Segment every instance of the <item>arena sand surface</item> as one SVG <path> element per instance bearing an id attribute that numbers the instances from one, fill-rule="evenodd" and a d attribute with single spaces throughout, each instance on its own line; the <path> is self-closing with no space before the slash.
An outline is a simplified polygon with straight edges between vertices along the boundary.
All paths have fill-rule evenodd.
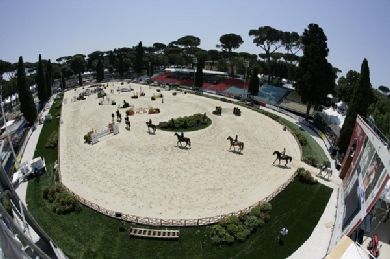
<path id="1" fill-rule="evenodd" d="M 124 125 L 125 109 L 119 109 L 122 114 L 122 123 L 119 123 L 119 134 L 106 136 L 94 146 L 84 143 L 83 137 L 88 131 L 104 129 L 111 120 L 111 114 L 117 110 L 117 106 L 107 105 L 98 105 L 99 100 L 95 94 L 82 101 L 71 102 L 72 97 L 78 95 L 83 89 L 72 90 L 65 93 L 62 109 L 62 123 L 60 127 L 60 165 L 63 184 L 82 197 L 107 209 L 137 216 L 165 219 L 193 219 L 216 216 L 241 210 L 263 199 L 288 180 L 300 164 L 301 157 L 298 145 L 291 133 L 284 131 L 282 126 L 268 117 L 242 107 L 242 116 L 234 116 L 232 112 L 234 105 L 195 95 L 179 93 L 174 97 L 171 91 L 160 90 L 164 95 L 164 103 L 159 99 L 152 101 L 150 97 L 156 92 L 156 88 L 130 84 L 138 93 L 141 87 L 147 96 L 131 100 L 132 93 L 119 93 L 115 90 L 122 86 L 118 83 L 110 83 L 105 92 L 120 105 L 125 100 L 137 108 L 151 106 L 160 108 L 161 114 L 138 114 L 130 116 L 131 130 L 126 130 Z M 194 113 L 206 113 L 212 120 L 212 125 L 202 130 L 184 134 L 191 138 L 192 148 L 187 150 L 176 147 L 177 140 L 173 132 L 169 132 L 157 130 L 156 135 L 148 134 L 145 122 L 151 118 L 154 124 Z M 286 169 L 271 165 L 275 158 L 272 154 L 274 150 L 282 150 L 284 146 L 293 159 L 290 169 Z M 237 133 L 245 145 L 242 155 L 229 151 L 230 142 L 226 139 L 230 134 L 233 138 Z M 217 105 L 222 107 L 222 116 L 216 116 L 211 113 Z M 114 94 L 110 94 L 110 89 L 115 89 Z"/>

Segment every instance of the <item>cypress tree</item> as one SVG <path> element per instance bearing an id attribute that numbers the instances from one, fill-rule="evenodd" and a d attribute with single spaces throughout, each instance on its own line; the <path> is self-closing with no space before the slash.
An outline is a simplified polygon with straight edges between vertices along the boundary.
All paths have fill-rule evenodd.
<path id="1" fill-rule="evenodd" d="M 122 53 L 119 53 L 118 56 L 118 72 L 121 77 L 124 75 L 124 70 L 125 70 L 124 66 L 124 62 Z"/>
<path id="2" fill-rule="evenodd" d="M 51 60 L 49 59 L 47 64 L 46 71 L 46 81 L 45 94 L 46 100 L 44 101 L 48 101 L 50 98 L 52 94 L 52 67 Z"/>
<path id="3" fill-rule="evenodd" d="M 259 85 L 260 81 L 258 75 L 258 67 L 255 66 L 252 71 L 251 77 L 249 83 L 248 89 L 249 93 L 253 96 L 257 96 L 259 89 Z"/>
<path id="4" fill-rule="evenodd" d="M 37 112 L 33 97 L 27 83 L 24 66 L 22 57 L 19 57 L 19 60 L 17 74 L 17 85 L 19 97 L 20 105 L 20 109 L 24 116 L 27 121 L 32 125 L 36 119 L 37 117 Z"/>
<path id="5" fill-rule="evenodd" d="M 200 89 L 203 85 L 203 72 L 204 62 L 203 58 L 198 59 L 197 68 L 195 76 L 195 83 L 194 81 L 195 88 L 196 88 Z"/>
<path id="6" fill-rule="evenodd" d="M 136 57 L 134 67 L 134 71 L 138 74 L 140 74 L 142 72 L 143 66 L 143 62 L 144 50 L 142 45 L 142 41 L 140 41 L 136 48 Z"/>
<path id="7" fill-rule="evenodd" d="M 41 105 L 43 105 L 46 100 L 47 100 L 46 93 L 46 86 L 45 77 L 43 69 L 43 66 L 41 58 L 41 54 L 39 54 L 38 68 L 37 69 L 36 81 L 38 92 L 38 97 Z"/>
<path id="8" fill-rule="evenodd" d="M 101 82 L 104 78 L 104 66 L 102 61 L 100 57 L 99 56 L 98 62 L 96 68 L 96 72 L 97 82 Z"/>
<path id="9" fill-rule="evenodd" d="M 66 87 L 66 81 L 64 76 L 62 74 L 61 76 L 61 85 L 62 91 L 64 91 Z"/>
<path id="10" fill-rule="evenodd" d="M 362 116 L 367 116 L 369 106 L 373 99 L 373 94 L 370 81 L 370 74 L 369 69 L 368 62 L 365 58 L 362 63 L 361 68 L 360 76 L 358 86 L 354 90 L 352 98 L 350 102 L 345 121 L 341 130 L 340 135 L 338 141 L 338 146 L 341 152 L 345 153 L 347 149 L 353 130 L 357 116 L 358 114 Z"/>

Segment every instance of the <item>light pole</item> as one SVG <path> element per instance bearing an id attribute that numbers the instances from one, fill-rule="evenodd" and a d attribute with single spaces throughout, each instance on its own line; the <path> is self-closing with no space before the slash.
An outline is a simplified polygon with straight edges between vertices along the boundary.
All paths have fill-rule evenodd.
<path id="1" fill-rule="evenodd" d="M 246 100 L 248 96 L 248 91 L 246 85 L 247 70 L 249 67 L 249 61 L 244 61 L 245 73 L 244 78 L 244 82 L 245 96 L 244 95 L 245 99 Z"/>
<path id="2" fill-rule="evenodd" d="M 194 69 L 194 78 L 193 85 L 193 89 L 195 89 L 195 81 L 196 67 L 195 69 L 197 62 L 197 58 L 195 57 L 193 57 Z"/>

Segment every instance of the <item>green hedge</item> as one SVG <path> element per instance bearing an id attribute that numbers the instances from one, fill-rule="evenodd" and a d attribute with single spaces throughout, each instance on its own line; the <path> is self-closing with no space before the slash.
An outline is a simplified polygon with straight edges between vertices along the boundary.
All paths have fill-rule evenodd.
<path id="1" fill-rule="evenodd" d="M 210 237 L 212 242 L 217 245 L 226 244 L 232 245 L 235 241 L 242 242 L 246 240 L 256 229 L 262 227 L 265 223 L 269 221 L 271 217 L 270 214 L 273 206 L 269 203 L 262 204 L 264 205 L 254 207 L 248 214 L 243 214 L 239 216 L 231 216 L 226 218 L 222 220 L 217 224 L 211 227 Z"/>
<path id="2" fill-rule="evenodd" d="M 207 127 L 212 123 L 211 119 L 205 114 L 201 114 L 199 113 L 190 116 L 186 116 L 177 118 L 173 118 L 166 122 L 160 122 L 157 126 L 160 130 L 171 131 L 186 131 L 186 132 L 190 131 L 194 131 L 206 128 Z"/>

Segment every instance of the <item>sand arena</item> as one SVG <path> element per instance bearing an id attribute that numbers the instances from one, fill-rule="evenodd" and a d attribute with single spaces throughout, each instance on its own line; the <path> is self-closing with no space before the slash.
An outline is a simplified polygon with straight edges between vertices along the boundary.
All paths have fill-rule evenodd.
<path id="1" fill-rule="evenodd" d="M 263 199 L 290 178 L 300 163 L 300 153 L 298 144 L 290 132 L 284 131 L 281 125 L 269 118 L 256 112 L 241 107 L 242 116 L 233 116 L 233 104 L 225 103 L 196 95 L 179 93 L 174 97 L 171 91 L 160 90 L 164 95 L 164 103 L 159 99 L 152 101 L 150 97 L 156 92 L 156 88 L 131 84 L 135 91 L 140 93 L 140 86 L 147 96 L 131 99 L 132 92 L 118 93 L 116 89 L 123 86 L 118 83 L 110 83 L 105 91 L 108 97 L 120 104 L 125 100 L 136 107 L 160 107 L 161 114 L 137 114 L 130 116 L 131 130 L 126 130 L 124 121 L 125 109 L 119 109 L 122 114 L 122 121 L 119 125 L 119 134 L 106 136 L 94 146 L 84 143 L 83 135 L 92 129 L 100 130 L 111 122 L 111 114 L 117 110 L 117 106 L 109 105 L 98 105 L 99 100 L 95 94 L 87 97 L 82 101 L 71 102 L 72 97 L 78 95 L 83 89 L 72 90 L 65 93 L 60 128 L 60 165 L 63 184 L 80 196 L 107 209 L 137 216 L 165 219 L 193 219 L 216 216 L 238 211 Z M 191 139 L 192 149 L 179 149 L 176 145 L 177 140 L 173 132 L 157 131 L 155 135 L 148 134 L 145 122 L 151 118 L 154 124 L 194 113 L 206 113 L 212 120 L 212 125 L 202 130 L 185 133 Z M 285 148 L 294 159 L 289 170 L 271 165 L 275 158 L 272 154 L 274 150 L 281 150 Z M 237 133 L 245 145 L 242 155 L 229 152 L 230 143 L 226 139 L 229 135 L 234 137 Z M 222 116 L 216 116 L 211 113 L 218 106 L 222 106 Z"/>

